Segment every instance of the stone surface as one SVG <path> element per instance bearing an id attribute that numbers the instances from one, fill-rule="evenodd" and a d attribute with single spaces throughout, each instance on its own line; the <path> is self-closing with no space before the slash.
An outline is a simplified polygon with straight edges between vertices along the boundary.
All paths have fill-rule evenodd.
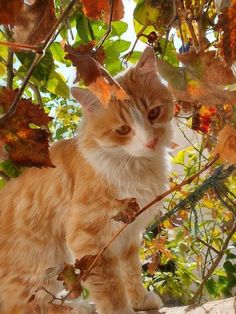
<path id="1" fill-rule="evenodd" d="M 208 302 L 202 305 L 196 306 L 185 306 L 168 308 L 164 307 L 159 310 L 155 310 L 144 312 L 138 312 L 141 314 L 141 313 L 152 314 L 236 314 L 236 297 L 232 298 L 230 298 L 221 300 Z"/>

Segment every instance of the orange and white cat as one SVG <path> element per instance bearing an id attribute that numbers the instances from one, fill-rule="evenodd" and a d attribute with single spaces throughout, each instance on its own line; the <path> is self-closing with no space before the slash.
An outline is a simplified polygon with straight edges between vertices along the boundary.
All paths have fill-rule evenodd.
<path id="1" fill-rule="evenodd" d="M 130 97 L 126 101 L 113 100 L 105 110 L 96 96 L 86 89 L 72 88 L 72 95 L 83 105 L 84 115 L 77 135 L 74 139 L 59 141 L 52 146 L 50 152 L 52 161 L 56 168 L 38 169 L 27 169 L 17 178 L 11 179 L 0 192 L 0 314 L 25 314 L 27 301 L 37 287 L 42 285 L 54 294 L 62 289 L 61 283 L 54 278 L 45 281 L 44 273 L 46 269 L 79 259 L 85 255 L 96 255 L 123 224 L 112 219 L 117 213 L 116 199 L 135 198 L 141 207 L 166 189 L 168 178 L 168 149 L 172 134 L 173 100 L 166 87 L 162 85 L 156 72 L 155 57 L 152 48 L 147 47 L 136 66 L 116 79 Z M 138 310 L 158 308 L 161 302 L 158 296 L 147 291 L 143 286 L 141 278 L 141 266 L 138 252 L 141 241 L 141 233 L 160 211 L 160 206 L 154 205 L 133 222 L 128 227 L 105 252 L 84 284 L 88 288 L 91 299 L 95 301 L 98 314 L 131 314 Z M 41 313 L 47 313 L 47 293 L 39 292 L 35 297 L 41 308 Z"/>

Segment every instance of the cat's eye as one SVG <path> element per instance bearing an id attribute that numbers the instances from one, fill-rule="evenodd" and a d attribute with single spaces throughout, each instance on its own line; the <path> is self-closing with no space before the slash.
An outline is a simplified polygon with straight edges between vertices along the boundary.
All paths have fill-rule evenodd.
<path id="1" fill-rule="evenodd" d="M 116 129 L 116 132 L 120 135 L 127 135 L 131 130 L 131 128 L 127 125 L 122 125 L 122 126 Z"/>
<path id="2" fill-rule="evenodd" d="M 153 120 L 157 118 L 160 114 L 161 109 L 160 106 L 156 106 L 158 107 L 155 107 L 149 111 L 148 116 L 149 120 Z"/>

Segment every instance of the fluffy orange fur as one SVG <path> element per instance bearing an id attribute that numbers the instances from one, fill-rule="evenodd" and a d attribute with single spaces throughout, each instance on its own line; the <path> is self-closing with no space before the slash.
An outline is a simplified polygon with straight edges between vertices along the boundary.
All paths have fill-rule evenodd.
<path id="1" fill-rule="evenodd" d="M 87 255 L 96 255 L 123 224 L 110 219 L 117 214 L 116 199 L 135 197 L 141 207 L 166 189 L 168 173 L 168 148 L 171 138 L 171 119 L 173 115 L 173 101 L 166 87 L 162 85 L 156 73 L 154 53 L 151 48 L 146 48 L 138 64 L 117 79 L 129 96 L 129 101 L 112 100 L 107 110 L 103 108 L 96 97 L 90 91 L 75 88 L 71 92 L 84 108 L 84 118 L 80 125 L 78 137 L 58 142 L 52 146 L 50 152 L 52 161 L 56 168 L 38 169 L 26 169 L 18 178 L 12 179 L 0 192 L 1 209 L 0 214 L 0 314 L 22 314 L 27 312 L 26 302 L 38 286 L 43 286 L 56 295 L 63 288 L 55 278 L 45 279 L 45 270 Z M 158 308 L 161 302 L 158 296 L 145 290 L 141 278 L 141 268 L 138 253 L 141 240 L 140 235 L 146 225 L 160 213 L 160 206 L 153 206 L 129 226 L 112 244 L 100 260 L 84 284 L 89 290 L 91 299 L 95 301 L 98 313 L 105 314 L 130 314 L 137 310 Z M 36 297 L 42 313 L 48 313 L 48 295 L 40 291 Z"/>

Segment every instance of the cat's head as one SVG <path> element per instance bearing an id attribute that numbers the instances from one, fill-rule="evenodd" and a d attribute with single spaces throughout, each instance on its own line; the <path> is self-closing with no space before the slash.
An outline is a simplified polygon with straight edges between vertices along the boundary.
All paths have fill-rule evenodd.
<path id="1" fill-rule="evenodd" d="M 121 76 L 116 79 L 129 96 L 129 100 L 112 100 L 106 110 L 100 103 L 98 99 L 93 93 L 86 89 L 76 88 L 72 88 L 71 92 L 73 96 L 84 108 L 85 122 L 82 131 L 92 138 L 95 145 L 99 145 L 103 149 L 112 153 L 126 153 L 129 155 L 137 157 L 148 157 L 153 155 L 158 149 L 169 144 L 171 137 L 171 126 L 170 122 L 173 116 L 174 109 L 172 96 L 167 89 L 161 82 L 157 74 L 155 53 L 152 48 L 147 47 L 143 53 L 138 63 Z"/>

